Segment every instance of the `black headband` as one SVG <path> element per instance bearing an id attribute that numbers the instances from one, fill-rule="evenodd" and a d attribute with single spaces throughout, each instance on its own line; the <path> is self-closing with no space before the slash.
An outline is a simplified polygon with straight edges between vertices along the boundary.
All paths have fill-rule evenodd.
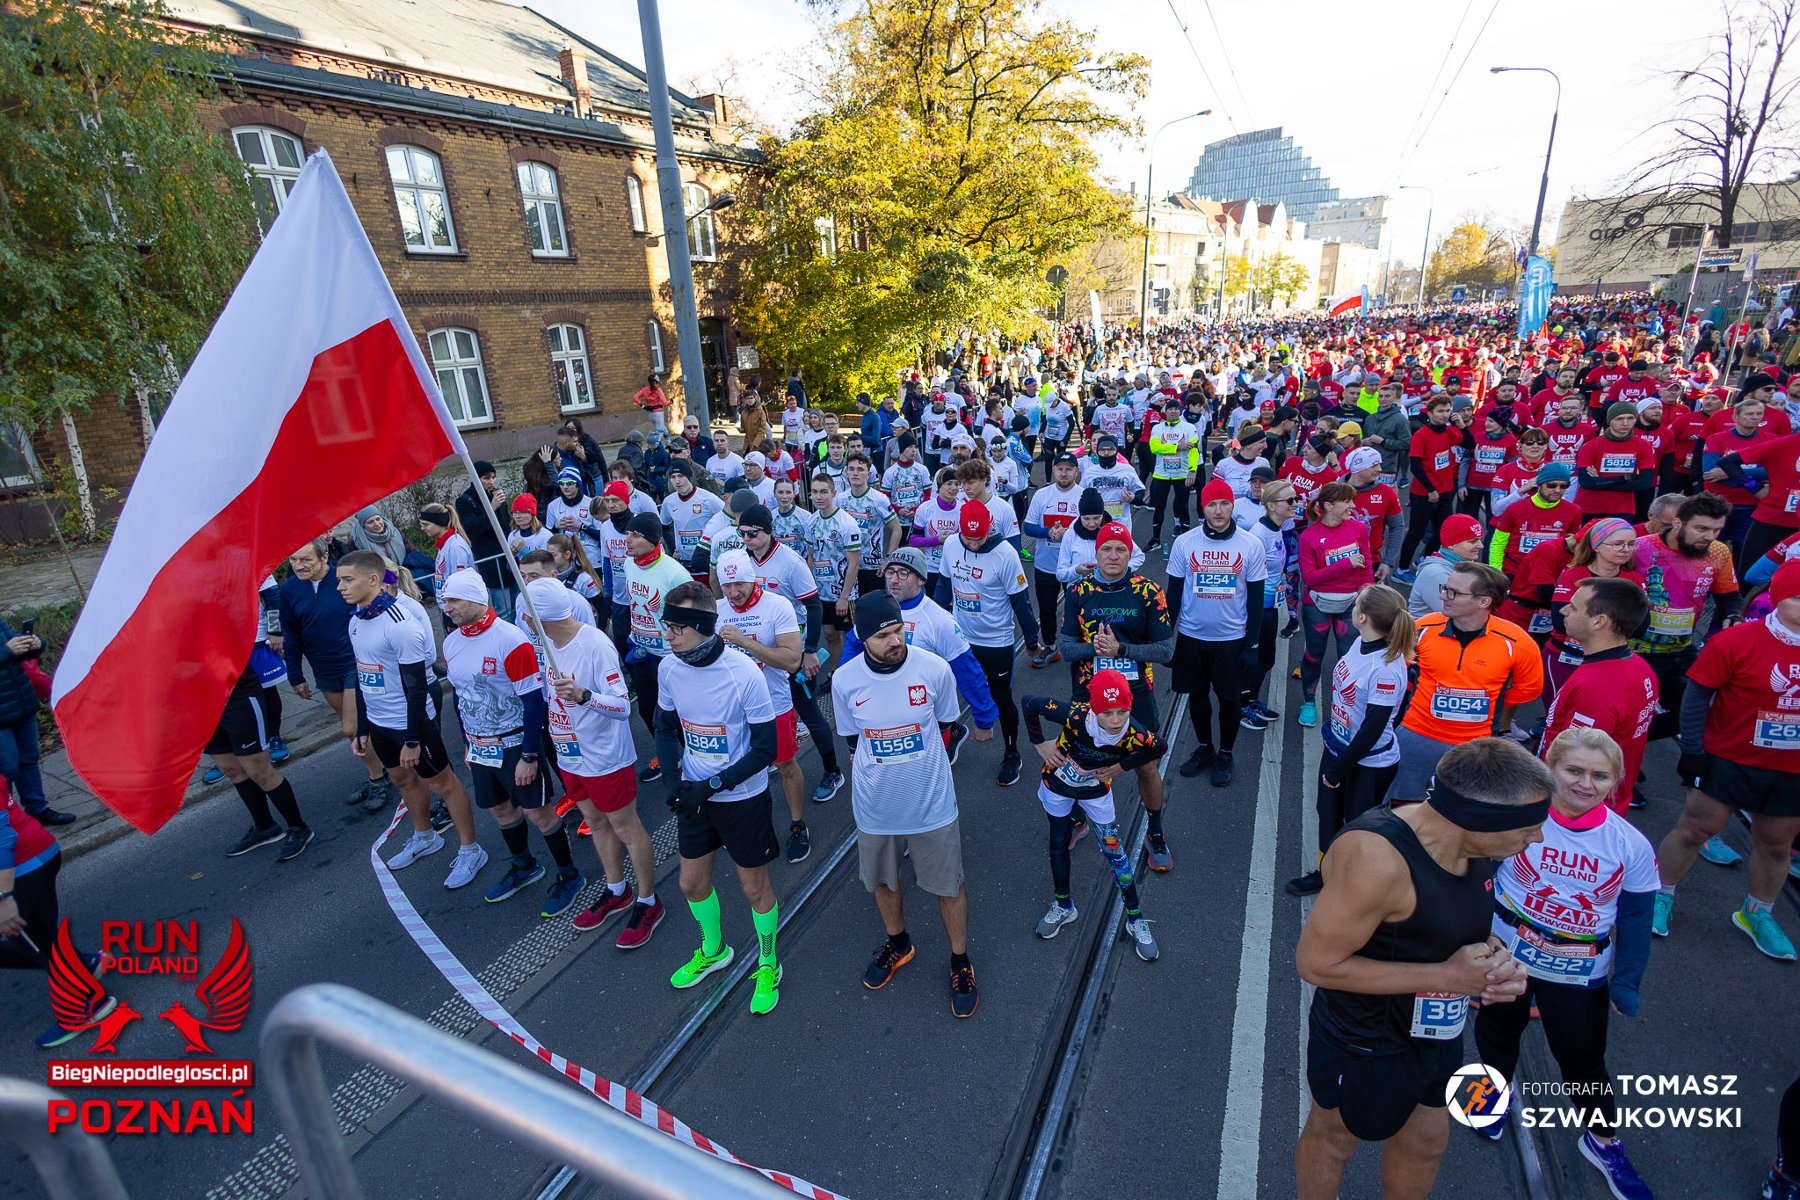
<path id="1" fill-rule="evenodd" d="M 1470 832 L 1482 833 L 1520 830 L 1543 824 L 1548 817 L 1550 802 L 1548 797 L 1525 805 L 1501 805 L 1468 797 L 1456 791 L 1434 775 L 1426 793 L 1426 803 L 1451 823 Z"/>
<path id="2" fill-rule="evenodd" d="M 662 616 L 665 624 L 689 627 L 709 637 L 716 633 L 717 613 L 694 607 L 665 603 Z"/>
<path id="3" fill-rule="evenodd" d="M 418 515 L 420 521 L 426 522 L 446 528 L 450 528 L 452 518 L 449 511 L 445 510 L 435 513 L 429 510 L 421 510 Z"/>

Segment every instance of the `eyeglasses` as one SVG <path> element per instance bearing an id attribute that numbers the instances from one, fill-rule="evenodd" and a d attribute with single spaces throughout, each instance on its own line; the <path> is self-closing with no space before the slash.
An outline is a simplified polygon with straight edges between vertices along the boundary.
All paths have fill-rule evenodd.
<path id="1" fill-rule="evenodd" d="M 1439 586 L 1439 592 L 1441 597 L 1445 599 L 1453 599 L 1467 597 L 1472 597 L 1474 593 L 1466 591 L 1459 591 L 1446 584 Z"/>
<path id="2" fill-rule="evenodd" d="M 1565 489 L 1569 486 L 1568 483 L 1559 481 L 1551 481 L 1538 484 L 1539 490 L 1548 489 Z"/>

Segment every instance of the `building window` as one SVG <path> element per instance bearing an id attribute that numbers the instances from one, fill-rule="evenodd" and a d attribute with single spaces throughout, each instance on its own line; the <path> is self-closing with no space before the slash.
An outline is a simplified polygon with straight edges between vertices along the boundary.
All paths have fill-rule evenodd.
<path id="1" fill-rule="evenodd" d="M 1669 233 L 1668 248 L 1673 249 L 1698 247 L 1701 241 L 1702 233 L 1701 227 L 1695 226 L 1677 226 L 1670 229 Z"/>
<path id="2" fill-rule="evenodd" d="M 469 329 L 449 328 L 429 331 L 428 340 L 433 369 L 449 410 L 457 426 L 489 424 L 492 416 L 478 339 L 475 333 Z"/>
<path id="3" fill-rule="evenodd" d="M 837 238 L 834 218 L 829 216 L 813 218 L 819 254 L 826 258 L 835 258 L 837 251 Z"/>
<path id="4" fill-rule="evenodd" d="M 559 407 L 565 412 L 593 410 L 595 403 L 583 329 L 574 323 L 548 326 L 546 333 L 557 390 Z"/>
<path id="5" fill-rule="evenodd" d="M 687 218 L 690 258 L 714 262 L 717 258 L 713 213 L 708 208 L 712 200 L 708 189 L 698 184 L 688 184 L 683 187 L 684 213 Z"/>
<path id="6" fill-rule="evenodd" d="M 246 166 L 260 226 L 266 231 L 283 207 L 297 180 L 304 161 L 304 153 L 300 141 L 288 132 L 265 127 L 246 127 L 232 130 L 232 135 L 237 153 Z"/>
<path id="7" fill-rule="evenodd" d="M 1733 241 L 1742 244 L 1762 240 L 1762 230 L 1760 222 L 1735 222 L 1733 230 Z"/>
<path id="8" fill-rule="evenodd" d="M 420 252 L 450 253 L 457 250 L 447 192 L 439 159 L 434 153 L 419 147 L 403 145 L 389 147 L 386 152 L 388 165 L 407 249 Z"/>
<path id="9" fill-rule="evenodd" d="M 660 375 L 666 374 L 666 367 L 662 336 L 659 324 L 654 319 L 647 323 L 647 338 L 652 370 Z"/>
<path id="10" fill-rule="evenodd" d="M 39 466 L 28 434 L 23 425 L 12 423 L 0 424 L 0 483 L 9 488 L 36 487 L 39 476 Z"/>
<path id="11" fill-rule="evenodd" d="M 628 175 L 626 179 L 626 190 L 628 209 L 632 232 L 643 233 L 647 231 L 646 214 L 642 182 L 636 176 Z"/>
<path id="12" fill-rule="evenodd" d="M 524 205 L 524 212 L 530 245 L 533 255 L 552 256 L 567 256 L 568 249 L 559 197 L 557 172 L 544 163 L 529 160 L 518 163 L 517 174 Z"/>

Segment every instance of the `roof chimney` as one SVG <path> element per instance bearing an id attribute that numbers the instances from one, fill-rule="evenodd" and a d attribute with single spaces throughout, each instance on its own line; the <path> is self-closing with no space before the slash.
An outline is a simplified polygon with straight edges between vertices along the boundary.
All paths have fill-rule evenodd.
<path id="1" fill-rule="evenodd" d="M 711 113 L 711 122 L 715 127 L 728 128 L 731 122 L 730 101 L 723 93 L 710 93 L 695 97 L 695 104 Z"/>
<path id="2" fill-rule="evenodd" d="M 565 42 L 558 54 L 558 59 L 561 76 L 572 97 L 574 113 L 577 117 L 588 117 L 591 106 L 591 93 L 586 68 L 586 53 L 569 42 Z"/>

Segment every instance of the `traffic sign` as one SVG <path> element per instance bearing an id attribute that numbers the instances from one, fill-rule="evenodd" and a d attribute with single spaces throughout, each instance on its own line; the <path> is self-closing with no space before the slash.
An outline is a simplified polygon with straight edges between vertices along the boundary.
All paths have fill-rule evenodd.
<path id="1" fill-rule="evenodd" d="M 1724 266 L 1735 264 L 1741 260 L 1743 251 L 1739 246 L 1730 248 L 1718 248 L 1703 250 L 1699 256 L 1699 264 L 1702 268 Z"/>
<path id="2" fill-rule="evenodd" d="M 1065 282 L 1068 277 L 1069 273 L 1066 267 L 1059 265 L 1054 265 L 1047 271 L 1046 280 L 1053 285 L 1060 285 Z"/>
<path id="3" fill-rule="evenodd" d="M 1452 288 L 1450 294 L 1451 301 L 1455 303 L 1460 303 L 1466 300 L 1467 291 L 1465 287 L 1459 286 Z"/>

